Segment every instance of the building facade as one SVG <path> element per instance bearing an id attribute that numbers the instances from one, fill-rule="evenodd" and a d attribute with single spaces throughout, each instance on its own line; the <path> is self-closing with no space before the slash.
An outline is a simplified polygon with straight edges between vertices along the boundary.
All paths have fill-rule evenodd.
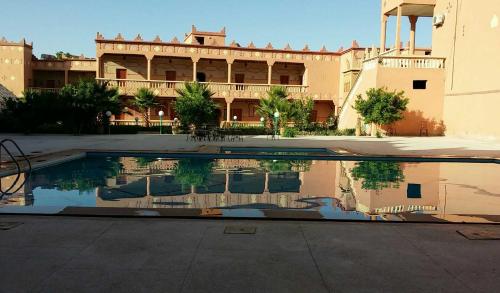
<path id="1" fill-rule="evenodd" d="M 218 117 L 221 122 L 236 119 L 243 123 L 257 123 L 261 120 L 256 113 L 259 100 L 267 95 L 270 88 L 277 85 L 285 87 L 291 98 L 297 99 L 307 97 L 313 98 L 315 104 L 311 120 L 318 122 L 323 122 L 336 115 L 338 107 L 348 90 L 350 83 L 342 84 L 346 80 L 352 80 L 359 69 L 366 50 L 353 41 L 351 49 L 334 52 L 328 51 L 324 47 L 318 51 L 310 50 L 307 45 L 301 50 L 294 50 L 288 45 L 282 49 L 273 48 L 271 42 L 264 48 L 258 48 L 251 42 L 246 46 L 242 46 L 234 41 L 227 45 L 225 28 L 217 32 L 203 32 L 193 26 L 182 42 L 175 38 L 166 42 L 157 37 L 153 40 L 143 40 L 140 35 L 131 40 L 127 40 L 120 34 L 114 38 L 108 39 L 98 32 L 95 40 L 96 46 L 96 58 L 84 58 L 39 59 L 32 56 L 32 44 L 15 43 L 4 40 L 0 43 L 2 60 L 10 60 L 2 64 L 2 84 L 16 96 L 20 96 L 24 90 L 29 88 L 42 91 L 56 91 L 66 84 L 71 83 L 83 78 L 94 78 L 101 82 L 118 88 L 128 110 L 114 118 L 117 123 L 135 123 L 135 119 L 141 117 L 130 101 L 139 88 L 144 87 L 151 88 L 158 97 L 160 104 L 156 109 L 151 109 L 151 120 L 159 119 L 158 112 L 164 110 L 167 120 L 173 120 L 175 116 L 173 104 L 177 96 L 176 90 L 182 88 L 185 82 L 197 81 L 208 84 L 214 94 L 213 98 L 219 105 Z"/>
<path id="2" fill-rule="evenodd" d="M 216 32 L 199 31 L 194 25 L 182 42 L 175 38 L 167 42 L 157 37 L 153 40 L 144 40 L 141 36 L 128 40 L 120 34 L 112 39 L 98 33 L 95 40 L 97 58 L 39 59 L 32 56 L 33 45 L 23 40 L 19 42 L 0 41 L 0 92 L 18 96 L 26 89 L 56 91 L 64 85 L 82 78 L 93 78 L 118 88 L 128 109 L 114 118 L 119 123 L 134 123 L 140 116 L 128 102 L 141 87 L 151 88 L 159 97 L 161 105 L 151 111 L 152 120 L 158 119 L 158 110 L 164 110 L 168 121 L 176 117 L 172 104 L 184 82 L 195 81 L 207 83 L 215 94 L 214 98 L 219 105 L 218 117 L 221 122 L 237 119 L 243 123 L 258 123 L 259 119 L 255 109 L 272 85 L 286 86 L 291 98 L 312 97 L 315 102 L 312 121 L 322 122 L 333 116 L 338 116 L 339 128 L 364 128 L 369 133 L 369 126 L 364 124 L 352 106 L 359 95 L 363 96 L 368 89 L 382 87 L 392 90 L 403 91 L 410 101 L 403 120 L 383 128 L 390 135 L 452 135 L 487 138 L 500 138 L 500 116 L 496 114 L 496 107 L 500 102 L 500 92 L 498 80 L 500 73 L 500 1 L 484 0 L 479 4 L 464 0 L 381 0 L 380 47 L 362 48 L 354 41 L 348 49 L 312 51 L 307 45 L 302 50 L 294 50 L 288 45 L 284 48 L 275 48 L 269 43 L 265 48 L 258 48 L 251 42 L 246 46 L 226 41 L 226 29 Z M 418 20 L 425 17 L 433 18 L 432 49 L 418 48 L 415 39 Z M 388 17 L 396 17 L 395 43 L 390 47 L 386 44 Z M 402 21 L 410 24 L 409 39 L 405 47 L 401 35 Z"/>

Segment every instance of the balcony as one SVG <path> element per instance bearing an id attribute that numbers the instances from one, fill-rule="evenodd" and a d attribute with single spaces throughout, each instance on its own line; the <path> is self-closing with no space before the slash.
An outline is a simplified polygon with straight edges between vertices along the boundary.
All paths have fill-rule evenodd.
<path id="1" fill-rule="evenodd" d="M 393 56 L 381 55 L 376 57 L 365 60 L 363 65 L 363 69 L 366 70 L 373 69 L 378 66 L 382 68 L 410 69 L 445 69 L 445 58 L 434 57 L 418 56 L 399 56 L 401 57 Z"/>
<path id="2" fill-rule="evenodd" d="M 299 85 L 277 85 L 259 84 L 237 83 L 228 83 L 202 82 L 202 84 L 207 84 L 209 88 L 214 94 L 214 98 L 224 98 L 228 97 L 232 98 L 249 99 L 259 99 L 266 95 L 272 86 L 281 86 L 286 88 L 291 98 L 299 98 L 308 95 L 307 86 Z M 135 95 L 139 88 L 149 88 L 153 90 L 155 94 L 161 97 L 174 97 L 178 96 L 176 90 L 183 88 L 185 81 L 179 81 L 138 80 L 124 79 L 113 79 L 97 78 L 98 82 L 102 83 L 107 82 L 108 86 L 118 88 L 121 95 L 131 96 Z M 315 99 L 320 99 L 319 95 L 315 95 Z"/>

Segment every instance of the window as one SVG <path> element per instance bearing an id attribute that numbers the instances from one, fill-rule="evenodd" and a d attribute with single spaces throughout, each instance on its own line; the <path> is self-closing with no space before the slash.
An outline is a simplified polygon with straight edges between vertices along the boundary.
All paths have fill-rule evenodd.
<path id="1" fill-rule="evenodd" d="M 407 198 L 411 198 L 415 199 L 417 198 L 421 198 L 421 184 L 415 184 L 409 183 L 407 189 Z"/>
<path id="2" fill-rule="evenodd" d="M 413 80 L 413 89 L 426 89 L 427 87 L 427 80 Z"/>
<path id="3" fill-rule="evenodd" d="M 47 80 L 46 83 L 46 88 L 55 88 L 55 80 Z"/>
<path id="4" fill-rule="evenodd" d="M 199 82 L 206 82 L 206 74 L 202 72 L 197 72 L 196 76 L 196 80 Z"/>
<path id="5" fill-rule="evenodd" d="M 196 41 L 201 45 L 204 45 L 205 42 L 205 38 L 203 37 L 195 37 Z"/>
<path id="6" fill-rule="evenodd" d="M 116 79 L 126 79 L 127 77 L 127 70 L 125 69 L 116 69 Z"/>
<path id="7" fill-rule="evenodd" d="M 289 76 L 287 75 L 281 75 L 280 78 L 280 84 L 284 85 L 288 85 L 289 83 Z"/>

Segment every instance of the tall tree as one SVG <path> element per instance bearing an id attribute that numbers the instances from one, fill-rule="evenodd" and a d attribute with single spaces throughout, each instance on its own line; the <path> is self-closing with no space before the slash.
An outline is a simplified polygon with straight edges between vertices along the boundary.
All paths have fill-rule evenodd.
<path id="1" fill-rule="evenodd" d="M 156 106 L 160 104 L 157 101 L 157 97 L 154 93 L 153 91 L 148 88 L 139 88 L 136 94 L 135 95 L 133 104 L 138 108 L 141 113 L 143 117 L 144 121 L 146 127 L 149 127 L 150 123 L 150 121 L 149 112 L 151 108 Z"/>
<path id="2" fill-rule="evenodd" d="M 403 114 L 406 110 L 409 99 L 404 97 L 404 91 L 396 92 L 397 91 L 392 92 L 388 91 L 383 88 L 371 88 L 366 93 L 367 98 L 365 99 L 360 95 L 358 96 L 353 108 L 362 116 L 365 123 L 367 124 L 372 123 L 372 136 L 377 135 L 379 125 L 388 125 L 400 120 L 405 116 Z"/>
<path id="3" fill-rule="evenodd" d="M 196 82 L 185 83 L 184 87 L 177 90 L 179 96 L 174 103 L 174 109 L 182 124 L 186 126 L 191 125 L 198 127 L 203 124 L 215 122 L 216 117 L 216 110 L 219 106 L 213 101 L 212 96 L 215 94 L 209 89 L 207 84 L 203 84 Z"/>

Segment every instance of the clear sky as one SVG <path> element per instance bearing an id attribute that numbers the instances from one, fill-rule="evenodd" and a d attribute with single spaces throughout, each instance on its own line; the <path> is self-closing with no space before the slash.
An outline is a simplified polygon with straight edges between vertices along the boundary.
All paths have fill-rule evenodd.
<path id="1" fill-rule="evenodd" d="M 200 30 L 207 31 L 218 31 L 226 25 L 227 43 L 235 40 L 245 47 L 251 40 L 259 47 L 263 47 L 270 41 L 275 48 L 283 48 L 288 43 L 295 49 L 302 49 L 307 42 L 312 50 L 319 50 L 323 44 L 330 50 L 335 51 L 341 46 L 348 47 L 355 38 L 361 46 L 378 45 L 380 25 L 380 0 L 187 0 L 53 0 L 48 1 L 32 0 L 3 1 L 1 5 L 0 34 L 10 40 L 19 40 L 23 37 L 34 42 L 34 54 L 46 53 L 53 54 L 58 51 L 62 51 L 89 56 L 95 56 L 95 46 L 94 39 L 97 32 L 101 32 L 105 38 L 114 38 L 120 31 L 127 40 L 132 39 L 139 33 L 147 40 L 152 40 L 157 34 L 166 42 L 176 36 L 182 41 L 185 33 L 190 31 L 192 23 Z M 429 46 L 431 42 L 431 28 L 430 19 L 420 19 L 417 28 L 417 47 Z M 388 26 L 388 44 L 393 43 L 395 31 L 395 17 L 391 17 Z M 409 20 L 403 18 L 402 39 L 406 43 L 409 33 Z"/>

